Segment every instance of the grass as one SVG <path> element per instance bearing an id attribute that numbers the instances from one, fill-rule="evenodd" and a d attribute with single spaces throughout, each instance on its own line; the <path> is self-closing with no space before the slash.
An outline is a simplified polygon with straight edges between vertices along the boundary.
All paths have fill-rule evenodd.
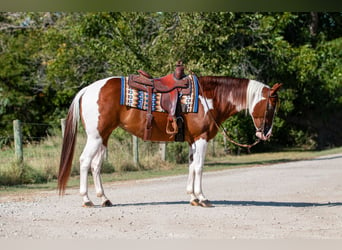
<path id="1" fill-rule="evenodd" d="M 19 165 L 12 161 L 14 153 L 11 149 L 0 151 L 0 180 L 5 179 L 10 184 L 0 185 L 0 195 L 23 193 L 27 193 L 45 190 L 55 190 L 57 185 L 56 181 L 56 177 L 58 169 L 61 138 L 57 137 L 52 137 L 37 145 L 33 145 L 25 146 L 24 152 L 24 157 L 25 161 L 24 165 Z M 140 143 L 140 151 L 141 167 L 134 166 L 130 152 L 130 140 L 112 140 L 110 143 L 108 158 L 107 162 L 103 165 L 102 178 L 104 183 L 151 178 L 176 175 L 186 174 L 188 170 L 187 164 L 178 164 L 166 162 L 161 162 L 156 154 L 156 149 L 158 145 L 151 143 Z M 216 150 L 216 157 L 211 156 L 209 147 L 204 171 L 216 171 L 231 168 L 237 168 L 271 164 L 301 160 L 308 159 L 331 154 L 342 153 L 342 147 L 321 151 L 305 151 L 298 149 L 284 150 L 280 152 L 264 153 L 246 154 L 238 156 L 224 155 L 221 150 Z M 78 139 L 72 175 L 68 183 L 68 187 L 79 187 L 79 180 L 78 159 L 86 139 L 81 135 Z M 92 179 L 89 175 L 89 183 L 92 184 Z"/>
<path id="2" fill-rule="evenodd" d="M 240 156 L 229 156 L 217 158 L 213 158 L 209 157 L 209 161 L 206 165 L 210 168 L 212 167 L 216 170 L 223 168 L 229 167 L 245 167 L 261 165 L 267 165 L 288 162 L 295 161 L 312 159 L 318 157 L 327 155 L 334 154 L 342 153 L 342 147 L 331 149 L 320 151 L 305 151 L 298 149 L 289 149 L 278 152 L 249 154 Z"/>
<path id="3" fill-rule="evenodd" d="M 26 186 L 29 184 L 50 183 L 54 183 L 57 177 L 58 172 L 62 138 L 58 136 L 53 136 L 46 139 L 38 144 L 29 144 L 24 146 L 24 163 L 19 163 L 15 160 L 13 148 L 2 149 L 0 152 L 0 191 L 6 189 L 11 189 L 15 186 Z M 132 150 L 132 141 L 131 137 L 119 131 L 120 135 L 116 137 L 112 136 L 109 141 L 109 145 L 107 158 L 102 167 L 102 173 L 110 173 L 135 172 L 143 170 L 158 169 L 171 169 L 173 164 L 166 162 L 161 162 L 157 153 L 159 144 L 146 142 L 139 145 L 139 154 L 140 164 L 137 166 L 133 161 L 131 152 Z M 86 142 L 85 134 L 81 131 L 78 135 L 71 175 L 77 177 L 79 174 L 79 162 L 78 160 Z"/>

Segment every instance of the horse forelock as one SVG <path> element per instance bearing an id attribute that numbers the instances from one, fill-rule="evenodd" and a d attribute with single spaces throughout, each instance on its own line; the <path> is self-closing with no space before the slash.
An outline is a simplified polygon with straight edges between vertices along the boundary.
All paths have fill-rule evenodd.
<path id="1" fill-rule="evenodd" d="M 216 108 L 221 110 L 222 112 L 226 112 L 229 105 L 234 106 L 237 111 L 247 108 L 246 105 L 246 95 L 247 87 L 249 80 L 242 78 L 237 78 L 221 76 L 205 76 L 199 78 L 200 84 L 201 82 L 203 88 L 206 95 L 212 95 L 208 97 L 216 98 Z"/>

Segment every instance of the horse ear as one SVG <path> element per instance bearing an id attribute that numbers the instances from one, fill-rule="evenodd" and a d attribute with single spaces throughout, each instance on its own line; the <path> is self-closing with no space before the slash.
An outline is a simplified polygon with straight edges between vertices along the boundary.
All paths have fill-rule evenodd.
<path id="1" fill-rule="evenodd" d="M 278 83 L 274 84 L 274 85 L 271 89 L 270 95 L 274 95 L 281 87 L 283 84 L 281 83 Z"/>

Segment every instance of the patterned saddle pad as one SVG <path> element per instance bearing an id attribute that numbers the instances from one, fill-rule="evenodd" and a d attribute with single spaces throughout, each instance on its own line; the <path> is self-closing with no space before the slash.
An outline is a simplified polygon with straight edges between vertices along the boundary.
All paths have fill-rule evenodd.
<path id="1" fill-rule="evenodd" d="M 120 104 L 123 105 L 135 108 L 142 110 L 147 110 L 148 104 L 148 93 L 144 91 L 131 88 L 128 84 L 128 77 L 121 77 L 121 91 Z M 190 75 L 191 83 L 191 89 L 190 94 L 181 94 L 180 99 L 182 108 L 182 112 L 187 113 L 198 113 L 198 78 L 194 75 Z M 152 93 L 152 111 L 157 112 L 166 112 L 161 106 L 160 102 L 162 93 Z"/>

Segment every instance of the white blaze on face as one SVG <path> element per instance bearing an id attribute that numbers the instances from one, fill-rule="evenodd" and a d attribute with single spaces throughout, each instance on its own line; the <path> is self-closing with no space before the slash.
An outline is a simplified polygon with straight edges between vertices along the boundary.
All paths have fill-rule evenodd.
<path id="1" fill-rule="evenodd" d="M 206 116 L 206 114 L 210 109 L 214 109 L 213 106 L 213 99 L 208 99 L 199 95 L 199 98 L 204 109 L 205 114 Z"/>

